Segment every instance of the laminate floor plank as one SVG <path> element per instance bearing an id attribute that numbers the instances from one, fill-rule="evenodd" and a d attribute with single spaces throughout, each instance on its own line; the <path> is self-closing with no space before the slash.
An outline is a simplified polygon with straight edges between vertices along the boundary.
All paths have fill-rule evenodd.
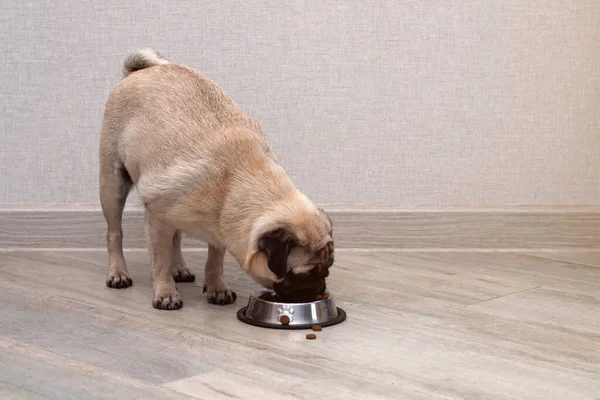
<path id="1" fill-rule="evenodd" d="M 40 395 L 27 390 L 20 387 L 15 386 L 5 383 L 0 382 L 0 398 L 4 400 L 43 400 L 48 399 Z"/>
<path id="2" fill-rule="evenodd" d="M 2 372 L 0 376 L 0 393 L 4 390 L 10 396 L 20 399 L 24 398 L 71 399 L 121 399 L 125 398 L 136 399 L 189 399 L 194 398 L 180 392 L 156 385 L 144 384 L 128 377 L 110 372 L 92 365 L 86 364 L 45 349 L 29 345 L 4 337 L 0 336 L 0 368 Z"/>
<path id="3" fill-rule="evenodd" d="M 467 275 L 487 280 L 491 277 L 516 282 L 535 287 L 542 286 L 548 286 L 558 288 L 595 291 L 600 289 L 600 271 L 597 267 L 580 263 L 535 256 L 527 254 L 509 253 L 415 253 L 409 256 L 414 258 L 417 264 L 446 266 L 451 270 L 459 269 Z"/>
<path id="4" fill-rule="evenodd" d="M 600 292 L 592 293 L 575 292 L 542 287 L 531 291 L 526 291 L 480 303 L 470 306 L 470 308 L 478 310 L 507 319 L 517 319 L 525 322 L 549 325 L 556 329 L 560 329 L 569 331 L 587 333 L 596 338 L 600 344 Z"/>
<path id="5" fill-rule="evenodd" d="M 536 257 L 568 262 L 570 263 L 583 264 L 591 266 L 600 267 L 600 251 L 562 251 L 560 252 L 527 252 L 522 254 L 532 255 Z"/>
<path id="6" fill-rule="evenodd" d="M 304 339 L 305 331 L 268 330 L 241 324 L 234 315 L 258 286 L 228 257 L 226 268 L 227 281 L 240 297 L 234 306 L 210 306 L 201 293 L 202 271 L 207 253 L 187 252 L 185 256 L 198 281 L 193 284 L 179 284 L 185 308 L 175 312 L 153 310 L 148 254 L 140 251 L 125 253 L 134 286 L 123 291 L 105 288 L 105 252 L 0 252 L 0 358 L 7 360 L 0 368 L 0 379 L 6 391 L 13 388 L 47 398 L 113 398 L 113 391 L 95 391 L 97 375 L 113 386 L 121 385 L 145 398 L 176 396 L 200 398 L 289 398 L 492 399 L 567 399 L 600 397 L 600 321 L 596 306 L 600 268 L 520 254 L 481 253 L 473 254 L 394 253 L 378 252 L 367 253 L 337 252 L 329 286 L 340 306 L 348 312 L 347 322 L 322 330 L 314 342 Z M 69 376 L 88 374 L 82 384 L 68 388 Z"/>

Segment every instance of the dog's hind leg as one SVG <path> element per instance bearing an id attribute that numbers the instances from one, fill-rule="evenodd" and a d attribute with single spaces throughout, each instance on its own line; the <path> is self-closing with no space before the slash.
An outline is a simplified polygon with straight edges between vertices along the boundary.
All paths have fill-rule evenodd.
<path id="1" fill-rule="evenodd" d="M 128 273 L 123 253 L 122 242 L 123 238 L 122 225 L 122 215 L 126 200 L 132 185 L 131 178 L 122 164 L 118 159 L 115 151 L 108 147 L 107 139 L 104 135 L 101 139 L 100 166 L 100 199 L 103 213 L 107 223 L 107 232 L 106 236 L 108 255 L 108 273 L 106 284 L 109 288 L 121 289 L 133 285 Z"/>
<path id="2" fill-rule="evenodd" d="M 187 267 L 182 253 L 181 246 L 182 236 L 181 231 L 177 230 L 173 237 L 173 275 L 175 282 L 195 282 L 195 276 Z"/>
<path id="3" fill-rule="evenodd" d="M 181 308 L 183 304 L 180 298 L 175 282 L 173 274 L 173 238 L 176 231 L 151 212 L 147 208 L 145 212 L 145 227 L 146 239 L 149 249 L 152 266 L 152 281 L 154 292 L 153 307 L 158 309 L 171 310 L 175 310 Z"/>

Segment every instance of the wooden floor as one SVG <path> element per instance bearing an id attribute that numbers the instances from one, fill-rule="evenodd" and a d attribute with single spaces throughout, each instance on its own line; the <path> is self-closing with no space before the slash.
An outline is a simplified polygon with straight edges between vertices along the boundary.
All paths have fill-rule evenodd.
<path id="1" fill-rule="evenodd" d="M 179 311 L 156 311 L 151 306 L 152 296 L 147 253 L 140 251 L 126 253 L 135 286 L 121 291 L 105 288 L 105 252 L 0 252 L 0 399 L 287 399 L 354 399 L 380 398 L 401 399 L 600 399 L 600 253 L 451 253 L 337 252 L 329 285 L 339 304 L 348 314 L 347 322 L 320 332 L 316 341 L 306 341 L 304 331 L 276 331 L 248 326 L 236 320 L 236 310 L 245 304 L 249 293 L 258 288 L 228 259 L 226 276 L 239 297 L 236 306 L 209 306 L 201 292 L 201 279 L 194 284 L 179 284 L 185 307 Z M 186 253 L 188 263 L 200 277 L 206 253 Z"/>

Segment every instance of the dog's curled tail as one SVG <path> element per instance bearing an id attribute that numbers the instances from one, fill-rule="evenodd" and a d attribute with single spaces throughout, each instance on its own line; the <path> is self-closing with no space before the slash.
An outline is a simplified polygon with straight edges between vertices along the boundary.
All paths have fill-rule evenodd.
<path id="1" fill-rule="evenodd" d="M 132 73 L 143 69 L 155 66 L 164 64 L 168 64 L 169 62 L 163 58 L 155 50 L 148 48 L 147 49 L 143 49 L 129 55 L 126 59 L 124 63 L 123 72 L 124 77 L 126 77 Z"/>

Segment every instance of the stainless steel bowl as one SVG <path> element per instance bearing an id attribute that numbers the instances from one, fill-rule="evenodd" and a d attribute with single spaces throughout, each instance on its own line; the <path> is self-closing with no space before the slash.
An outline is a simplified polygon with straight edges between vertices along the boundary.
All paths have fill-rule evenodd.
<path id="1" fill-rule="evenodd" d="M 253 294 L 249 298 L 247 306 L 240 309 L 237 314 L 239 320 L 248 324 L 261 327 L 279 329 L 308 329 L 315 325 L 319 325 L 323 327 L 334 325 L 344 321 L 346 317 L 345 311 L 337 307 L 334 299 L 331 295 L 326 299 L 305 303 L 289 303 L 273 302 L 259 298 L 263 294 L 272 291 L 264 290 Z M 282 324 L 281 318 L 286 315 L 289 319 L 289 325 Z"/>

